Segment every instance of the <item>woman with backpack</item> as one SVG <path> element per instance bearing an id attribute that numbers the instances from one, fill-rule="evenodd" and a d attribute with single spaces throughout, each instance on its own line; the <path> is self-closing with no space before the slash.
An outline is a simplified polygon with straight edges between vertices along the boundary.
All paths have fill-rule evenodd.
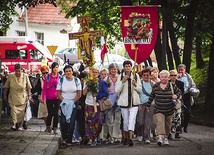
<path id="1" fill-rule="evenodd" d="M 60 126 L 61 128 L 62 142 L 68 144 L 66 145 L 70 145 L 72 142 L 72 138 L 74 130 L 77 111 L 78 106 L 77 102 L 81 96 L 81 91 L 82 89 L 80 81 L 77 77 L 73 76 L 73 69 L 71 65 L 66 65 L 63 70 L 65 74 L 65 76 L 62 76 L 57 86 L 57 91 L 58 97 L 61 102 L 60 105 L 61 113 Z"/>
<path id="2" fill-rule="evenodd" d="M 60 76 L 58 72 L 58 68 L 59 66 L 57 62 L 53 62 L 51 66 L 51 73 L 48 74 L 45 79 L 44 82 L 42 93 L 42 98 L 41 102 L 44 103 L 46 102 L 48 112 L 47 121 L 47 129 L 44 131 L 51 133 L 52 133 L 52 128 L 53 126 L 53 130 L 54 134 L 57 134 L 58 122 L 58 118 L 59 100 L 57 94 L 57 89 L 56 91 L 57 86 Z M 53 118 L 53 125 L 51 128 L 51 124 Z"/>

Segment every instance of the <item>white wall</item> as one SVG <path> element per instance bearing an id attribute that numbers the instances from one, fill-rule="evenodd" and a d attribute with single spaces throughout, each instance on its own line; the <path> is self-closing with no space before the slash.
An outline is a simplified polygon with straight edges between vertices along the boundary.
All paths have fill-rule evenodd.
<path id="1" fill-rule="evenodd" d="M 75 40 L 69 41 L 68 38 L 68 34 L 64 34 L 60 33 L 60 30 L 65 29 L 66 31 L 68 27 L 66 24 L 62 25 L 52 25 L 42 24 L 28 23 L 28 36 L 29 36 L 33 39 L 35 39 L 35 32 L 44 33 L 44 46 L 52 46 L 50 45 L 58 46 L 56 52 L 64 48 L 68 47 L 72 47 L 76 46 L 76 44 Z M 12 17 L 14 22 L 10 25 L 10 29 L 7 31 L 6 35 L 9 36 L 18 36 L 17 33 L 17 31 L 25 31 L 25 22 L 19 22 L 17 21 L 18 17 Z M 76 18 L 75 17 L 71 23 L 72 24 L 70 29 L 69 29 L 72 33 L 72 31 L 77 32 L 78 28 L 75 28 L 78 26 L 72 26 L 75 25 L 79 25 L 75 23 Z M 17 12 L 19 13 L 20 12 L 19 10 L 21 9 L 17 8 Z"/>

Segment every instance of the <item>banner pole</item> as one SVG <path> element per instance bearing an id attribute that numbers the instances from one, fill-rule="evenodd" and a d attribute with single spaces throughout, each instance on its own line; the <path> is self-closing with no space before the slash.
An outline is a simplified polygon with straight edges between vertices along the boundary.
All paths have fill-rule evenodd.
<path id="1" fill-rule="evenodd" d="M 136 43 L 135 53 L 134 66 L 133 77 L 133 81 L 134 79 L 134 78 L 136 75 L 135 76 L 136 72 L 136 67 L 135 69 L 137 59 L 137 55 L 138 47 Z M 134 85 L 132 86 L 131 97 L 131 103 L 130 107 L 132 108 L 133 104 L 133 95 L 134 89 Z"/>

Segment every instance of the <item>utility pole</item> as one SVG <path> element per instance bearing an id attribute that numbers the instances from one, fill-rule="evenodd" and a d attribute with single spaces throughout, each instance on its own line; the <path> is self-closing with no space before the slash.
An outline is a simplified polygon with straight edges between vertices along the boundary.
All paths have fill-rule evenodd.
<path id="1" fill-rule="evenodd" d="M 28 18 L 27 7 L 23 8 L 25 9 L 25 36 L 28 36 Z"/>

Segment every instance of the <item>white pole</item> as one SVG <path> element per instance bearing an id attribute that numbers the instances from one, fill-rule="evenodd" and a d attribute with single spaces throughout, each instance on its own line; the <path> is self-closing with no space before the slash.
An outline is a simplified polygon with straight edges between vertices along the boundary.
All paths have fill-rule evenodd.
<path id="1" fill-rule="evenodd" d="M 28 36 L 28 19 L 27 8 L 25 6 L 25 36 Z"/>

